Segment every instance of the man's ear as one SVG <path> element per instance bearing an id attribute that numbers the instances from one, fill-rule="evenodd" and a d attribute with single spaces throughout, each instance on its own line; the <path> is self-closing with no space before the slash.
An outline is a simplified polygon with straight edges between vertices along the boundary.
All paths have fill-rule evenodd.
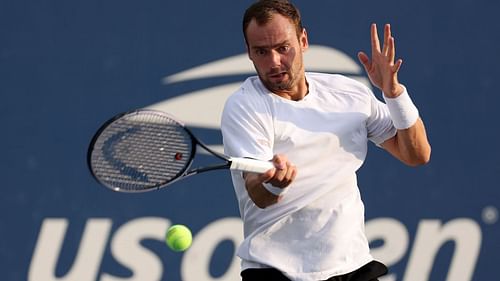
<path id="1" fill-rule="evenodd" d="M 302 52 L 305 52 L 308 48 L 309 46 L 307 32 L 305 28 L 304 27 L 300 36 L 300 42 L 302 50 Z"/>

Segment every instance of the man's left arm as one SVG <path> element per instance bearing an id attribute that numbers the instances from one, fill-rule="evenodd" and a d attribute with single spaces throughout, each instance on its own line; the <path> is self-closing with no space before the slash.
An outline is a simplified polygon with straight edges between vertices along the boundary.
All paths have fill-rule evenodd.
<path id="1" fill-rule="evenodd" d="M 430 156 L 431 150 L 424 125 L 418 114 L 418 111 L 411 100 L 405 88 L 399 83 L 397 75 L 402 63 L 401 59 L 395 60 L 395 47 L 394 38 L 391 33 L 391 29 L 389 24 L 384 25 L 384 38 L 382 47 L 381 49 L 376 25 L 372 23 L 371 30 L 371 58 L 363 52 L 358 53 L 359 60 L 363 65 L 372 84 L 382 91 L 392 119 L 397 131 L 396 135 L 382 143 L 381 146 L 398 159 L 404 163 L 413 166 L 424 164 L 430 160 Z"/>

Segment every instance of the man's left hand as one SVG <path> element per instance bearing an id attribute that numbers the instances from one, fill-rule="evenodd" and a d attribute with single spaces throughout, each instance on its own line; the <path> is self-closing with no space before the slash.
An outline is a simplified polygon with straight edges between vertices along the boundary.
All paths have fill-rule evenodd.
<path id="1" fill-rule="evenodd" d="M 402 64 L 402 59 L 395 60 L 395 48 L 394 37 L 392 37 L 391 32 L 390 25 L 386 24 L 384 28 L 384 40 L 382 49 L 381 50 L 376 24 L 371 24 L 371 41 L 372 55 L 371 59 L 363 52 L 358 52 L 358 59 L 363 65 L 367 73 L 372 84 L 382 91 L 387 98 L 394 98 L 400 95 L 404 90 L 398 81 L 397 74 Z"/>

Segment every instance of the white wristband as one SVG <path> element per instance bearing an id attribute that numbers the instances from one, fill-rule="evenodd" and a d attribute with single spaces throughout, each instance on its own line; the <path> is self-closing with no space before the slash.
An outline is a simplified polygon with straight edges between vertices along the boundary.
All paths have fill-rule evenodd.
<path id="1" fill-rule="evenodd" d="M 288 187 L 284 188 L 282 188 L 276 187 L 269 183 L 264 183 L 262 184 L 264 188 L 273 194 L 277 196 L 284 194 L 287 190 L 288 192 Z"/>
<path id="2" fill-rule="evenodd" d="M 419 116 L 418 110 L 412 101 L 405 87 L 402 94 L 395 98 L 389 98 L 384 95 L 384 99 L 388 108 L 391 117 L 396 128 L 397 129 L 407 129 L 415 124 Z"/>

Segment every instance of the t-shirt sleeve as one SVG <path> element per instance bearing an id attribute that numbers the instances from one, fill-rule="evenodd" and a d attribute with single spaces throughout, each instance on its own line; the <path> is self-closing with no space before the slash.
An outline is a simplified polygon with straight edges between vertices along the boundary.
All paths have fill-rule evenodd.
<path id="1" fill-rule="evenodd" d="M 374 94 L 370 90 L 371 108 L 371 113 L 367 121 L 367 126 L 368 136 L 369 140 L 379 146 L 385 141 L 390 138 L 396 135 L 397 131 L 390 116 L 387 106 L 382 102 L 376 98 Z"/>
<path id="2" fill-rule="evenodd" d="M 245 89 L 241 89 L 227 99 L 222 115 L 221 122 L 221 128 L 225 154 L 232 157 L 245 157 L 263 160 L 270 160 L 273 156 L 273 132 L 272 119 L 269 108 L 264 98 L 258 99 L 249 93 L 244 93 Z"/>

